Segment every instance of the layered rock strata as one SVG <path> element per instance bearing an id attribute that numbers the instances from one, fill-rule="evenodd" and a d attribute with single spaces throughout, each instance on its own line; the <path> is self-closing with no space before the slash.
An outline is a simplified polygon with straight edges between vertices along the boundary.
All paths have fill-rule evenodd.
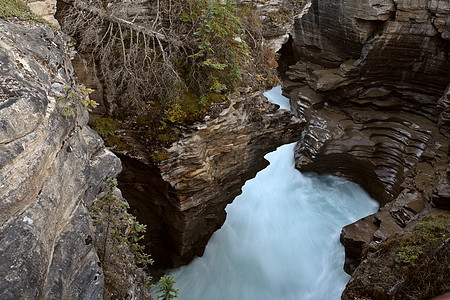
<path id="1" fill-rule="evenodd" d="M 294 32 L 294 48 L 298 57 L 328 68 L 337 68 L 345 61 L 352 59 L 359 59 L 358 63 L 362 68 L 363 79 L 365 83 L 373 81 L 388 84 L 408 83 L 416 84 L 420 95 L 428 92 L 441 93 L 442 87 L 448 84 L 449 77 L 448 42 L 450 38 L 450 25 L 448 19 L 450 8 L 447 0 L 414 1 L 402 0 L 376 0 L 362 1 L 354 0 L 322 1 L 312 0 L 308 13 L 296 21 Z"/>
<path id="2" fill-rule="evenodd" d="M 342 241 L 347 250 L 346 271 L 351 273 L 360 261 L 363 246 L 373 240 L 382 241 L 401 231 L 404 226 L 418 215 L 429 201 L 438 206 L 445 207 L 448 184 L 448 137 L 441 134 L 437 124 L 420 115 L 402 112 L 388 104 L 391 100 L 372 100 L 365 105 L 352 104 L 337 106 L 334 102 L 326 102 L 326 96 L 316 94 L 307 86 L 302 86 L 291 91 L 292 106 L 297 108 L 298 114 L 307 118 L 308 122 L 303 137 L 296 147 L 296 167 L 304 172 L 330 173 L 346 177 L 359 184 L 368 191 L 371 196 L 379 201 L 383 207 L 375 215 L 343 228 Z"/>
<path id="3" fill-rule="evenodd" d="M 63 97 L 66 88 L 75 85 L 66 44 L 66 36 L 56 32 L 47 25 L 16 21 L 7 22 L 0 19 L 0 299 L 101 299 L 103 292 L 103 275 L 93 243 L 94 232 L 87 208 L 92 202 L 106 177 L 114 177 L 121 169 L 120 160 L 104 147 L 101 138 L 87 126 L 88 115 L 79 102 L 70 105 L 78 112 L 70 116 L 63 116 L 60 111 L 64 104 L 56 105 L 58 98 Z"/>
<path id="4" fill-rule="evenodd" d="M 134 154 L 129 153 L 123 159 L 125 171 L 119 178 L 120 186 L 125 196 L 136 209 L 141 221 L 150 225 L 151 229 L 148 241 L 156 263 L 167 268 L 187 263 L 196 255 L 202 255 L 205 247 L 212 233 L 221 227 L 226 217 L 225 207 L 241 192 L 241 188 L 247 179 L 251 178 L 269 163 L 262 157 L 267 153 L 274 150 L 280 145 L 298 140 L 305 122 L 285 110 L 277 110 L 278 106 L 253 97 L 236 97 L 218 117 L 195 125 L 167 150 L 169 157 L 161 161 L 155 166 L 150 163 L 149 154 L 139 150 L 141 142 L 137 140 L 127 143 L 137 145 Z"/>
<path id="5" fill-rule="evenodd" d="M 366 254 L 365 250 L 402 232 L 409 222 L 421 217 L 432 206 L 444 208 L 448 205 L 449 172 L 448 85 L 450 78 L 449 49 L 450 7 L 447 1 L 405 1 L 401 0 L 363 1 L 352 0 L 328 1 L 317 1 L 311 0 L 308 13 L 295 22 L 293 47 L 298 63 L 289 69 L 283 89 L 289 96 L 297 114 L 308 120 L 304 134 L 296 149 L 296 165 L 299 170 L 333 174 L 345 176 L 363 186 L 382 206 L 379 212 L 345 227 L 342 232 L 341 241 L 346 247 L 346 271 L 352 273 Z"/>

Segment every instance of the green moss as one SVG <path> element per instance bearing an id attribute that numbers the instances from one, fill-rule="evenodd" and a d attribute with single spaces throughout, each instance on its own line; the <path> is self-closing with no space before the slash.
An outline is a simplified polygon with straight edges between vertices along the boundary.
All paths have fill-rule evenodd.
<path id="1" fill-rule="evenodd" d="M 404 280 L 402 288 L 398 295 L 398 299 L 427 299 L 441 294 L 450 289 L 450 282 L 447 278 L 450 266 L 450 214 L 443 214 L 438 216 L 425 218 L 414 227 L 413 231 L 406 235 L 399 244 L 398 250 L 395 261 L 397 271 Z"/>
<path id="2" fill-rule="evenodd" d="M 105 145 L 109 147 L 115 147 L 115 149 L 120 151 L 127 150 L 129 149 L 129 145 L 126 143 L 122 137 L 119 137 L 114 135 L 109 137 L 105 140 Z"/>
<path id="3" fill-rule="evenodd" d="M 209 104 L 207 102 L 203 103 L 200 101 L 200 97 L 191 92 L 186 94 L 182 101 L 181 105 L 181 109 L 185 112 L 186 116 L 185 118 L 189 120 L 195 120 L 198 116 L 198 115 L 202 113 L 205 107 L 205 106 Z"/>
<path id="4" fill-rule="evenodd" d="M 164 124 L 164 129 L 168 124 L 166 123 L 175 123 L 180 124 L 186 122 L 191 122 L 196 121 L 202 118 L 211 106 L 212 103 L 217 103 L 221 102 L 226 101 L 227 97 L 222 94 L 212 92 L 206 93 L 200 96 L 193 91 L 189 91 L 183 93 L 181 92 L 176 102 L 171 103 L 164 111 L 165 118 L 162 120 Z"/>
<path id="5" fill-rule="evenodd" d="M 159 162 L 168 158 L 169 156 L 170 158 L 170 153 L 168 152 L 156 151 L 152 156 L 152 160 L 156 162 Z"/>
<path id="6" fill-rule="evenodd" d="M 15 17 L 21 20 L 28 20 L 35 21 L 49 25 L 56 30 L 57 28 L 52 24 L 40 16 L 39 16 L 32 12 L 30 8 L 23 2 L 19 0 L 0 0 L 0 18 L 7 20 L 11 17 Z"/>
<path id="7" fill-rule="evenodd" d="M 400 244 L 399 252 L 399 256 L 403 256 L 409 253 L 412 256 L 417 256 L 417 259 L 422 254 L 426 253 L 440 244 L 446 239 L 450 237 L 450 231 L 449 227 L 450 219 L 450 214 L 445 214 L 437 216 L 425 218 L 415 226 L 412 232 L 408 234 Z M 400 263 L 405 262 L 399 258 L 397 262 Z"/>
<path id="8" fill-rule="evenodd" d="M 150 126 L 152 125 L 152 121 L 150 117 L 146 115 L 139 115 L 136 119 L 137 124 L 141 126 Z"/>
<path id="9" fill-rule="evenodd" d="M 105 139 L 109 137 L 114 136 L 115 132 L 116 129 L 120 126 L 119 122 L 111 118 L 98 118 L 93 121 L 93 128 L 101 137 Z"/>
<path id="10" fill-rule="evenodd" d="M 420 246 L 416 245 L 409 245 L 407 244 L 400 248 L 396 258 L 396 262 L 400 264 L 412 266 L 412 267 L 416 266 L 416 262 L 418 259 L 423 253 Z"/>

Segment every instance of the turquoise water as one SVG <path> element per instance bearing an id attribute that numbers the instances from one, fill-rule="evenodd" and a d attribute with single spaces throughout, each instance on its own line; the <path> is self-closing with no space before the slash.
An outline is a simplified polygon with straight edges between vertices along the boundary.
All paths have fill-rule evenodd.
<path id="1" fill-rule="evenodd" d="M 227 219 L 223 227 L 213 235 L 206 248 L 204 256 L 197 258 L 190 264 L 173 271 L 176 282 L 176 288 L 180 289 L 180 299 L 185 300 L 279 300 L 316 299 L 320 300 L 339 299 L 349 277 L 343 270 L 344 256 L 344 249 L 339 240 L 340 231 L 342 227 L 376 211 L 379 205 L 363 190 L 357 185 L 344 179 L 331 176 L 305 175 L 295 169 L 293 154 L 295 143 L 279 147 L 275 152 L 269 153 L 264 157 L 271 162 L 268 167 L 258 173 L 254 179 L 247 181 L 243 188 L 243 192 L 227 208 Z"/>

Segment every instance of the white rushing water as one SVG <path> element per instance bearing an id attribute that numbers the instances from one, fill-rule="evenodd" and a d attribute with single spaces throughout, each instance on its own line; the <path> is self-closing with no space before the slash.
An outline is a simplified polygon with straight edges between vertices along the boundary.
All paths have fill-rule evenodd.
<path id="1" fill-rule="evenodd" d="M 268 167 L 257 174 L 255 178 L 246 182 L 241 193 L 227 209 L 227 220 L 221 229 L 214 233 L 206 248 L 204 256 L 196 259 L 190 264 L 172 272 L 177 282 L 175 287 L 180 289 L 180 299 L 185 300 L 291 300 L 314 299 L 322 300 L 339 299 L 349 277 L 343 270 L 344 250 L 338 239 L 342 227 L 376 211 L 379 206 L 358 185 L 343 179 L 331 176 L 303 175 L 294 168 L 293 143 L 279 147 L 275 152 L 269 153 L 264 157 L 271 162 Z"/>
<path id="2" fill-rule="evenodd" d="M 289 110 L 291 109 L 290 106 L 289 99 L 283 96 L 282 95 L 282 89 L 281 85 L 278 86 L 269 91 L 264 93 L 265 96 L 273 103 L 280 105 L 280 109 L 285 109 Z"/>

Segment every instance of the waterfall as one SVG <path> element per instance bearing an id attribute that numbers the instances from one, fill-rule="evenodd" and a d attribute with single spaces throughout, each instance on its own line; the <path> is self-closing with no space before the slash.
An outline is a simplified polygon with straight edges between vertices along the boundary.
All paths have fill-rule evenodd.
<path id="1" fill-rule="evenodd" d="M 332 176 L 319 176 L 315 174 L 303 174 L 295 169 L 293 153 L 295 142 L 281 147 L 265 156 L 270 165 L 245 184 L 240 195 L 227 208 L 227 219 L 222 228 L 213 235 L 206 248 L 204 255 L 196 259 L 188 265 L 174 270 L 176 288 L 180 289 L 180 300 L 264 300 L 339 299 L 349 277 L 343 270 L 344 250 L 338 239 L 342 227 L 376 211 L 379 204 L 369 197 L 367 193 L 357 185 L 344 179 Z M 282 108 L 289 109 L 281 95 L 281 87 L 277 91 L 265 94 Z"/>

